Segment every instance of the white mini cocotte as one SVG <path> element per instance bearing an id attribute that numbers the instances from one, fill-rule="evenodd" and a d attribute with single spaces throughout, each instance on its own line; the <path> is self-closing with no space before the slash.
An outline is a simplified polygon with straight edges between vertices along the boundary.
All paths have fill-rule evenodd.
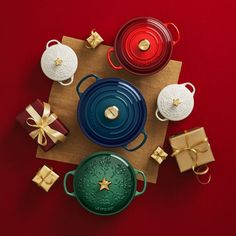
<path id="1" fill-rule="evenodd" d="M 167 86 L 162 89 L 157 99 L 157 104 L 156 117 L 161 121 L 165 121 L 169 120 L 174 121 L 179 121 L 184 119 L 188 116 L 189 116 L 193 109 L 194 105 L 194 99 L 193 97 L 196 91 L 194 85 L 190 83 L 185 83 L 181 84 L 172 84 Z M 186 87 L 189 86 L 192 88 L 192 92 Z M 161 115 L 162 117 L 159 116 Z"/>
<path id="2" fill-rule="evenodd" d="M 74 51 L 69 47 L 63 44 L 62 44 L 57 40 L 54 39 L 49 41 L 46 45 L 46 49 L 43 54 L 41 58 L 41 67 L 45 75 L 52 80 L 59 82 L 61 85 L 65 86 L 69 85 L 73 82 L 74 76 L 75 73 L 78 65 L 78 60 L 76 55 Z M 51 46 L 50 47 L 50 43 L 56 43 Z M 70 80 L 67 82 L 63 82 L 67 80 Z"/>

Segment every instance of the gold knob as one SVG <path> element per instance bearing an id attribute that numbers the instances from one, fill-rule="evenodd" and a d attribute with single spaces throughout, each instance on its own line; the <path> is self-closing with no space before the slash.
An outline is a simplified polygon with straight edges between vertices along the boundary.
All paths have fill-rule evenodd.
<path id="1" fill-rule="evenodd" d="M 107 108 L 104 113 L 106 118 L 111 119 L 109 120 L 113 120 L 117 118 L 119 114 L 119 109 L 115 106 L 111 106 Z"/>
<path id="2" fill-rule="evenodd" d="M 58 66 L 62 65 L 63 60 L 59 58 L 58 58 L 54 61 L 56 66 Z"/>
<path id="3" fill-rule="evenodd" d="M 175 99 L 173 99 L 173 105 L 177 107 L 177 106 L 181 104 L 181 102 L 179 98 Z"/>
<path id="4" fill-rule="evenodd" d="M 112 183 L 109 181 L 105 179 L 107 178 L 103 178 L 102 181 L 98 182 L 98 183 L 100 186 L 100 191 L 104 190 L 102 189 L 109 190 L 109 185 Z"/>
<path id="5" fill-rule="evenodd" d="M 144 39 L 140 41 L 138 45 L 138 48 L 142 51 L 147 51 L 150 47 L 150 42 L 146 39 Z"/>

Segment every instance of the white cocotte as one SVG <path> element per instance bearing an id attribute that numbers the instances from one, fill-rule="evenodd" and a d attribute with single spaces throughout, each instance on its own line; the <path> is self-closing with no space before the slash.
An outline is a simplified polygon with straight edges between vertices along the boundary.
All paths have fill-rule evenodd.
<path id="1" fill-rule="evenodd" d="M 41 67 L 45 75 L 52 80 L 59 82 L 61 85 L 65 86 L 69 85 L 73 82 L 74 76 L 75 73 L 78 65 L 78 60 L 76 55 L 74 51 L 69 47 L 65 45 L 60 43 L 58 40 L 51 40 L 46 44 L 46 49 L 43 54 L 41 58 Z M 50 46 L 51 43 L 57 43 L 55 44 L 54 44 Z M 63 82 L 67 80 L 69 81 L 67 82 Z"/>
<path id="2" fill-rule="evenodd" d="M 169 85 L 162 89 L 157 99 L 157 104 L 156 117 L 161 121 L 165 121 L 169 120 L 174 121 L 179 121 L 184 119 L 188 116 L 189 116 L 193 109 L 194 105 L 194 99 L 193 97 L 196 91 L 194 85 L 190 83 L 185 83 L 181 84 L 173 84 Z M 191 87 L 191 92 L 187 87 L 187 86 Z"/>

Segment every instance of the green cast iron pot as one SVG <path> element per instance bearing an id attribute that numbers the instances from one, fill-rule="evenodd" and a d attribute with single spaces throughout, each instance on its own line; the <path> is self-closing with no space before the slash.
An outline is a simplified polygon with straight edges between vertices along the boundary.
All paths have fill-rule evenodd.
<path id="1" fill-rule="evenodd" d="M 146 178 L 143 172 L 133 168 L 131 164 L 116 153 L 108 152 L 99 152 L 91 155 L 86 158 L 78 165 L 77 169 L 71 171 L 65 174 L 64 181 L 64 189 L 67 195 L 74 197 L 76 197 L 79 202 L 84 208 L 92 213 L 99 215 L 113 215 L 125 209 L 130 204 L 134 197 L 138 196 L 144 193 L 146 189 Z M 137 191 L 137 181 L 136 177 L 137 173 L 141 175 L 144 181 L 144 185 L 141 192 Z M 73 176 L 73 192 L 69 192 L 67 188 L 67 179 L 69 175 Z"/>

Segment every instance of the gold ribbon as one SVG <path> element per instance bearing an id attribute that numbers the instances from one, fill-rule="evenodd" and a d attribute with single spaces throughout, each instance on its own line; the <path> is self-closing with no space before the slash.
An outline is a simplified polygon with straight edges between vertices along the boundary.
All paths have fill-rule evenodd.
<path id="1" fill-rule="evenodd" d="M 86 43 L 86 47 L 90 49 L 92 48 L 96 48 L 97 44 L 100 43 L 100 39 L 102 39 L 100 35 L 95 31 L 95 30 L 94 28 L 91 32 L 90 38 L 91 36 L 92 38 L 92 40 Z"/>
<path id="2" fill-rule="evenodd" d="M 43 103 L 44 105 L 43 113 L 42 117 L 38 114 L 36 110 L 30 105 L 26 108 L 26 110 L 29 114 L 32 117 L 29 117 L 26 121 L 27 125 L 28 125 L 35 128 L 37 128 L 28 134 L 34 139 L 37 137 L 37 141 L 39 145 L 46 146 L 47 144 L 47 139 L 46 135 L 55 143 L 58 141 L 64 141 L 65 137 L 62 133 L 49 127 L 49 125 L 53 123 L 57 118 L 57 117 L 54 113 L 50 114 L 50 105 L 47 103 Z M 29 122 L 29 121 L 33 121 L 33 124 Z"/>
<path id="3" fill-rule="evenodd" d="M 40 182 L 36 184 L 38 184 L 39 187 L 40 185 L 41 187 L 42 183 L 46 183 L 47 185 L 51 185 L 53 182 L 53 177 L 50 178 L 50 181 L 45 180 L 51 175 L 52 171 L 52 170 L 51 168 L 43 178 L 42 174 L 39 172 L 41 172 L 41 168 L 36 175 L 40 178 L 41 178 Z"/>
<path id="4" fill-rule="evenodd" d="M 177 155 L 183 152 L 188 151 L 191 157 L 193 162 L 192 169 L 195 174 L 197 179 L 199 183 L 204 184 L 208 184 L 211 180 L 211 175 L 209 175 L 207 181 L 205 182 L 201 181 L 200 176 L 202 176 L 208 173 L 209 169 L 208 165 L 203 165 L 199 166 L 198 163 L 198 154 L 200 153 L 204 153 L 208 151 L 210 146 L 209 142 L 207 137 L 204 138 L 204 140 L 198 142 L 191 145 L 189 143 L 189 137 L 187 133 L 187 131 L 185 131 L 185 136 L 186 147 L 180 148 L 172 147 L 174 151 L 171 155 L 172 157 Z"/>

